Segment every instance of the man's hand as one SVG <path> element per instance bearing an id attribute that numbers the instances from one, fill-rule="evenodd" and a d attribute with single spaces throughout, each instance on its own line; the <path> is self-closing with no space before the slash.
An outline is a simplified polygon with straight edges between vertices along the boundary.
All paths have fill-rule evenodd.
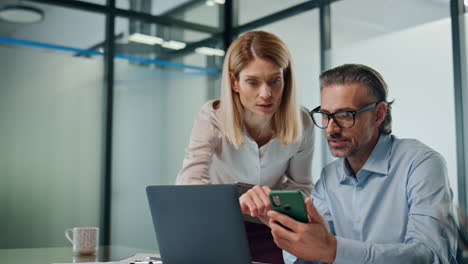
<path id="1" fill-rule="evenodd" d="M 271 208 L 269 197 L 269 194 L 271 190 L 268 186 L 259 186 L 257 185 L 252 188 L 242 195 L 239 199 L 240 204 L 242 213 L 251 215 L 253 217 L 257 217 L 264 223 L 268 225 L 269 219 L 267 213 Z"/>
<path id="2" fill-rule="evenodd" d="M 269 216 L 270 220 L 269 225 L 272 231 L 275 243 L 281 248 L 301 259 L 308 261 L 319 261 L 327 263 L 332 263 L 336 256 L 336 252 L 337 244 L 336 239 L 333 235 L 329 233 L 324 221 L 313 205 L 310 198 L 306 198 L 305 203 L 309 219 L 309 223 L 301 223 L 283 214 L 273 211 L 269 211 L 267 215 Z"/>

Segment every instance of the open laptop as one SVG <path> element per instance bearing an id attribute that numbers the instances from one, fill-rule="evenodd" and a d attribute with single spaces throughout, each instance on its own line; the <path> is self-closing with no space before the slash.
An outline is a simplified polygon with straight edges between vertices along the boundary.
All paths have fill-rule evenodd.
<path id="1" fill-rule="evenodd" d="M 234 264 L 248 264 L 252 263 L 245 230 L 239 205 L 236 185 L 205 185 L 167 186 L 150 186 L 146 188 L 151 213 L 161 256 L 163 263 L 174 264 L 209 264 L 213 263 Z"/>

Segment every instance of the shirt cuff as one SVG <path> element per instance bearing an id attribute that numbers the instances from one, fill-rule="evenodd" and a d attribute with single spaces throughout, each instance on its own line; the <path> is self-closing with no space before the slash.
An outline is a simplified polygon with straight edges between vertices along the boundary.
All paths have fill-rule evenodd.
<path id="1" fill-rule="evenodd" d="M 284 250 L 281 252 L 283 252 L 283 256 L 284 262 L 286 264 L 294 264 L 297 259 L 298 258 L 288 252 Z"/>
<path id="2" fill-rule="evenodd" d="M 336 236 L 337 243 L 337 247 L 336 256 L 334 263 L 364 263 L 366 253 L 366 249 L 364 243 L 360 241 L 357 241 Z"/>

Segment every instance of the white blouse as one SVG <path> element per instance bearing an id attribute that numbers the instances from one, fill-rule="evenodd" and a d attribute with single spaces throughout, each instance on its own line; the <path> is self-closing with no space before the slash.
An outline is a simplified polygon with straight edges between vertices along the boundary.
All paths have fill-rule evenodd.
<path id="1" fill-rule="evenodd" d="M 238 182 L 243 182 L 258 185 L 266 185 L 273 189 L 299 189 L 309 195 L 312 188 L 312 177 L 311 170 L 314 145 L 314 126 L 310 117 L 306 110 L 301 111 L 303 126 L 303 138 L 286 146 L 282 142 L 274 138 L 259 148 L 257 144 L 244 129 L 244 143 L 237 149 L 224 137 L 220 127 L 218 113 L 213 107 L 214 100 L 206 103 L 196 117 L 189 144 L 186 150 L 186 155 L 183 162 L 183 166 L 176 179 L 176 184 L 230 184 Z"/>

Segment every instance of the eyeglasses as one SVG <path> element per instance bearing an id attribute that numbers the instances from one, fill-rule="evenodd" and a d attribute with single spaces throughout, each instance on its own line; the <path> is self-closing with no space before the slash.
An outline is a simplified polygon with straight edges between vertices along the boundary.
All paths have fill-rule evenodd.
<path id="1" fill-rule="evenodd" d="M 341 128 L 350 128 L 354 126 L 355 122 L 355 118 L 357 114 L 374 109 L 379 102 L 376 102 L 365 106 L 357 110 L 353 111 L 342 111 L 330 114 L 328 113 L 320 112 L 320 105 L 316 108 L 309 112 L 309 114 L 312 118 L 315 125 L 320 128 L 323 129 L 327 128 L 329 123 L 330 119 L 333 119 L 336 124 Z"/>

